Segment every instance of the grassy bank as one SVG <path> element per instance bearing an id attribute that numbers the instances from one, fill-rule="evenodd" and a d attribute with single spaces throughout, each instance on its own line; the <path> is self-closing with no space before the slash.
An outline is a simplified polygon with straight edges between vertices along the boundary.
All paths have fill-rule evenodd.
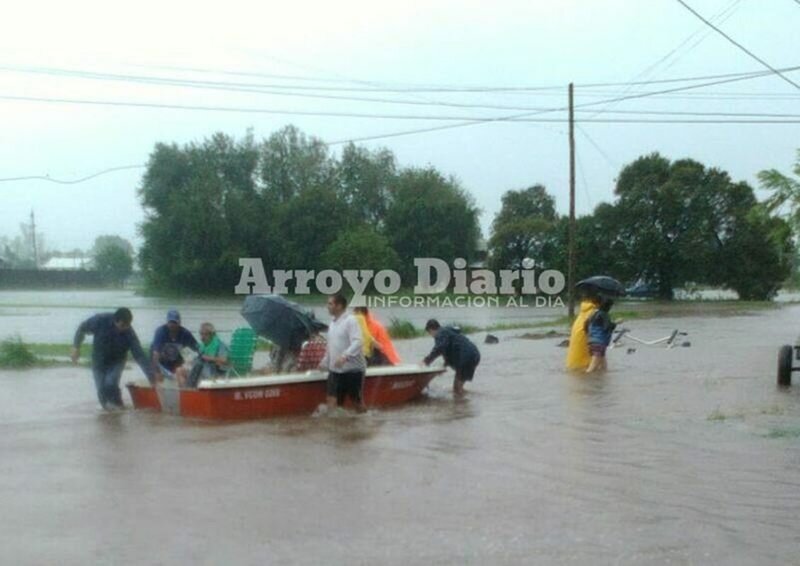
<path id="1" fill-rule="evenodd" d="M 3 339 L 0 343 L 0 369 L 27 369 L 37 367 L 43 367 L 55 365 L 52 360 L 40 356 L 36 354 L 32 345 L 23 342 L 19 336 Z"/>

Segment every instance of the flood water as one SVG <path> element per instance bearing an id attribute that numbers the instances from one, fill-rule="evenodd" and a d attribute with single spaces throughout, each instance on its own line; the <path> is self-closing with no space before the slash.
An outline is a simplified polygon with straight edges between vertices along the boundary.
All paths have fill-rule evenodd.
<path id="1" fill-rule="evenodd" d="M 0 537 L 2 563 L 17 564 L 578 564 L 800 564 L 800 386 L 784 391 L 775 388 L 776 349 L 799 334 L 800 306 L 785 307 L 748 316 L 668 318 L 626 324 L 636 335 L 652 340 L 677 328 L 689 332 L 690 348 L 667 349 L 636 345 L 611 351 L 607 375 L 590 377 L 567 374 L 562 368 L 565 351 L 553 340 L 521 340 L 522 331 L 500 332 L 498 345 L 481 345 L 482 361 L 465 401 L 451 399 L 451 373 L 435 379 L 425 399 L 402 407 L 346 417 L 302 417 L 229 424 L 187 421 L 164 415 L 132 411 L 107 415 L 98 410 L 88 369 L 67 367 L 27 372 L 0 372 L 0 499 L 3 521 Z M 431 346 L 430 338 L 397 342 L 403 361 L 419 361 Z M 53 341 L 66 342 L 78 319 L 92 313 L 76 308 L 81 316 L 52 328 Z M 1 335 L 9 333 L 8 316 L 0 316 Z M 122 379 L 141 377 L 132 365 Z M 60 310 L 43 308 L 56 320 Z"/>

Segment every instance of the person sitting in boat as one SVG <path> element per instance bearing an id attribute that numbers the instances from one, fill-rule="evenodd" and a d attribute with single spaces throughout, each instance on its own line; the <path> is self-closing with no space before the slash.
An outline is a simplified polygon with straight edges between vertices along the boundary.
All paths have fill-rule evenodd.
<path id="1" fill-rule="evenodd" d="M 133 318 L 131 311 L 123 307 L 112 313 L 97 314 L 82 322 L 75 333 L 71 355 L 72 362 L 77 363 L 80 357 L 80 349 L 86 334 L 93 334 L 92 368 L 98 399 L 102 407 L 107 410 L 120 409 L 124 407 L 119 386 L 121 375 L 126 363 L 128 350 L 132 353 L 134 358 L 149 381 L 154 382 L 154 373 L 147 357 L 143 351 L 138 338 L 131 325 Z"/>
<path id="2" fill-rule="evenodd" d="M 354 313 L 358 316 L 362 316 L 368 333 L 372 341 L 373 355 L 367 358 L 367 365 L 396 365 L 400 363 L 400 358 L 394 347 L 388 332 L 385 328 L 369 311 L 367 307 L 354 307 Z"/>
<path id="3" fill-rule="evenodd" d="M 227 370 L 228 354 L 228 348 L 219 338 L 213 325 L 207 321 L 200 326 L 199 333 L 200 337 L 199 354 L 195 360 L 186 382 L 187 387 L 196 388 L 200 380 L 213 378 L 225 374 Z"/>
<path id="4" fill-rule="evenodd" d="M 301 350 L 301 346 L 285 347 L 277 344 L 273 344 L 269 354 L 269 362 L 261 371 L 263 375 L 286 373 L 290 373 L 296 370 L 298 358 Z"/>
<path id="5" fill-rule="evenodd" d="M 477 347 L 455 327 L 442 327 L 436 319 L 431 319 L 426 322 L 425 331 L 435 339 L 435 344 L 429 355 L 424 358 L 423 363 L 427 366 L 440 355 L 444 358 L 445 364 L 455 370 L 453 389 L 455 396 L 463 396 L 465 381 L 472 381 L 476 368 L 480 361 L 480 353 Z"/>
<path id="6" fill-rule="evenodd" d="M 311 370 L 315 370 L 319 367 L 320 363 L 324 357 L 327 347 L 327 340 L 321 334 L 319 328 L 315 327 L 311 332 L 310 338 L 304 342 L 299 353 L 295 370 L 302 372 Z"/>
<path id="7" fill-rule="evenodd" d="M 199 346 L 192 333 L 181 325 L 181 317 L 177 310 L 172 309 L 167 312 L 167 323 L 156 329 L 150 349 L 152 361 L 156 373 L 156 377 L 160 382 L 165 377 L 177 380 L 179 386 L 185 386 L 188 373 L 184 367 L 184 359 L 181 353 L 182 348 L 188 348 L 199 354 Z"/>

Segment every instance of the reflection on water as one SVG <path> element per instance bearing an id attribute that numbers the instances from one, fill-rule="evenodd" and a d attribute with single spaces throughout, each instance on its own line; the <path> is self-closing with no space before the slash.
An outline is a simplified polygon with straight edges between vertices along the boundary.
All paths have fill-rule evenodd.
<path id="1" fill-rule="evenodd" d="M 562 367 L 565 350 L 554 347 L 558 340 L 522 340 L 502 331 L 500 344 L 482 347 L 482 362 L 464 400 L 452 400 L 450 374 L 435 379 L 426 397 L 402 407 L 352 414 L 232 423 L 193 421 L 150 412 L 103 413 L 97 408 L 90 373 L 84 368 L 55 368 L 22 373 L 0 372 L 0 454 L 0 495 L 5 515 L 14 519 L 0 531 L 0 544 L 13 563 L 289 563 L 438 564 L 603 563 L 752 564 L 797 562 L 800 475 L 800 386 L 781 392 L 773 385 L 777 347 L 795 337 L 798 306 L 748 317 L 664 319 L 630 324 L 647 337 L 667 334 L 676 326 L 690 332 L 693 348 L 640 348 L 630 355 L 623 349 L 611 351 L 606 375 L 567 374 Z M 397 343 L 402 357 L 419 360 L 431 346 L 430 338 Z M 139 376 L 132 366 L 125 377 Z"/>

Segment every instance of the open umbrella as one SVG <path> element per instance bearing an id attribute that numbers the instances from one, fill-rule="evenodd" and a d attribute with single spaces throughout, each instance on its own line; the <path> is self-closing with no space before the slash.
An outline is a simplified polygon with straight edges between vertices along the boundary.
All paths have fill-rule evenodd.
<path id="1" fill-rule="evenodd" d="M 241 314 L 258 334 L 268 339 L 275 344 L 284 348 L 298 349 L 304 340 L 308 339 L 313 329 L 322 330 L 328 327 L 315 319 L 313 313 L 306 311 L 299 305 L 278 295 L 250 295 L 245 299 Z"/>
<path id="2" fill-rule="evenodd" d="M 625 295 L 625 288 L 619 281 L 611 277 L 601 275 L 599 276 L 593 276 L 578 282 L 575 286 L 578 289 L 597 292 L 608 295 L 615 296 L 621 296 Z"/>

